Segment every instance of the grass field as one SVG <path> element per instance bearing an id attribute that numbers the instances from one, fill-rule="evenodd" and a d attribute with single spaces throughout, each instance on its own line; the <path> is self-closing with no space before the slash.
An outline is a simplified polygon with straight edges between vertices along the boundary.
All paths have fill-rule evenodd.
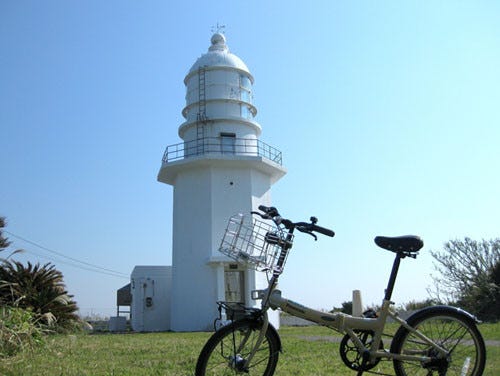
<path id="1" fill-rule="evenodd" d="M 13 358 L 3 359 L 0 365 L 0 375 L 8 376 L 51 375 L 77 376 L 90 375 L 193 375 L 195 365 L 199 352 L 211 333 L 131 333 L 129 334 L 98 334 L 60 335 L 48 338 L 46 346 L 32 353 L 23 354 Z M 338 355 L 339 344 L 330 341 L 325 338 L 336 334 L 323 327 L 285 327 L 280 330 L 283 348 L 275 375 L 279 376 L 304 375 L 356 375 L 344 366 Z M 500 347 L 498 343 L 487 346 L 487 369 L 484 376 L 496 376 L 500 367 Z M 486 340 L 500 341 L 500 324 L 480 324 L 480 330 Z M 381 362 L 380 371 L 393 374 L 391 362 Z"/>

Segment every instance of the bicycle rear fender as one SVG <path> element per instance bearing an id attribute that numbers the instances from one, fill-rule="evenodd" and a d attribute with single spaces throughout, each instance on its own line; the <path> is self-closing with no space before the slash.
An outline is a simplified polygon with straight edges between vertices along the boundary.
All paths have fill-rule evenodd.
<path id="1" fill-rule="evenodd" d="M 444 305 L 439 305 L 435 306 L 431 306 L 421 309 L 414 313 L 406 320 L 409 325 L 413 326 L 413 322 L 421 317 L 421 316 L 426 314 L 431 311 L 444 314 L 448 313 L 461 316 L 475 324 L 480 323 L 480 322 L 475 316 L 468 312 L 460 308 Z"/>
<path id="2" fill-rule="evenodd" d="M 461 317 L 473 325 L 480 322 L 475 316 L 464 310 L 459 308 L 450 306 L 443 305 L 433 306 L 427 307 L 417 311 L 409 317 L 405 322 L 412 327 L 415 327 L 416 323 L 424 316 L 432 312 L 445 315 L 457 316 Z M 392 352 L 396 351 L 393 348 L 396 343 L 398 338 L 408 331 L 404 326 L 400 326 L 393 338 L 390 351 Z"/>

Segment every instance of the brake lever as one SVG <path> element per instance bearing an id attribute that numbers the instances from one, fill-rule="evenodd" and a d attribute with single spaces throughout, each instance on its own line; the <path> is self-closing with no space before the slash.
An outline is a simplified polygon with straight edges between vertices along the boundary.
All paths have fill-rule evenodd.
<path id="1" fill-rule="evenodd" d="M 317 240 L 317 238 L 316 233 L 315 235 L 312 231 L 305 229 L 307 228 L 301 227 L 297 227 L 297 228 L 300 232 L 305 233 L 313 237 L 316 242 Z"/>
<path id="2" fill-rule="evenodd" d="M 317 241 L 318 238 L 317 237 L 314 233 L 310 232 L 305 232 L 310 235 L 315 239 L 313 240 Z"/>

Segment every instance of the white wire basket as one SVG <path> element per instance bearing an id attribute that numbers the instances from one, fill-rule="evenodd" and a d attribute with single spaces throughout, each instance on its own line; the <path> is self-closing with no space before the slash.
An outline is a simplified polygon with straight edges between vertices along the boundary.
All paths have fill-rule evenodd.
<path id="1" fill-rule="evenodd" d="M 257 270 L 274 270 L 278 262 L 282 250 L 282 246 L 286 244 L 291 246 L 292 240 L 285 241 L 288 235 L 271 222 L 266 222 L 254 217 L 238 214 L 230 218 L 223 238 L 219 250 L 220 252 L 241 263 L 244 263 Z M 283 267 L 286 260 L 285 258 L 280 266 Z"/>

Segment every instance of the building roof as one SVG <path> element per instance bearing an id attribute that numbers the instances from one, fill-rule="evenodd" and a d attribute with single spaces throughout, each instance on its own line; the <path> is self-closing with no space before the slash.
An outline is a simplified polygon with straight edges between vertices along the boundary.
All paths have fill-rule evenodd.
<path id="1" fill-rule="evenodd" d="M 131 288 L 131 283 L 128 283 L 128 284 L 117 290 L 117 306 L 130 306 L 132 301 Z"/>
<path id="2" fill-rule="evenodd" d="M 190 69 L 185 81 L 201 67 L 211 68 L 212 67 L 219 67 L 234 68 L 247 73 L 253 84 L 253 78 L 246 64 L 237 56 L 231 53 L 226 43 L 226 39 L 224 35 L 220 33 L 215 33 L 211 39 L 211 45 L 208 50 L 208 52 L 199 57 Z"/>

